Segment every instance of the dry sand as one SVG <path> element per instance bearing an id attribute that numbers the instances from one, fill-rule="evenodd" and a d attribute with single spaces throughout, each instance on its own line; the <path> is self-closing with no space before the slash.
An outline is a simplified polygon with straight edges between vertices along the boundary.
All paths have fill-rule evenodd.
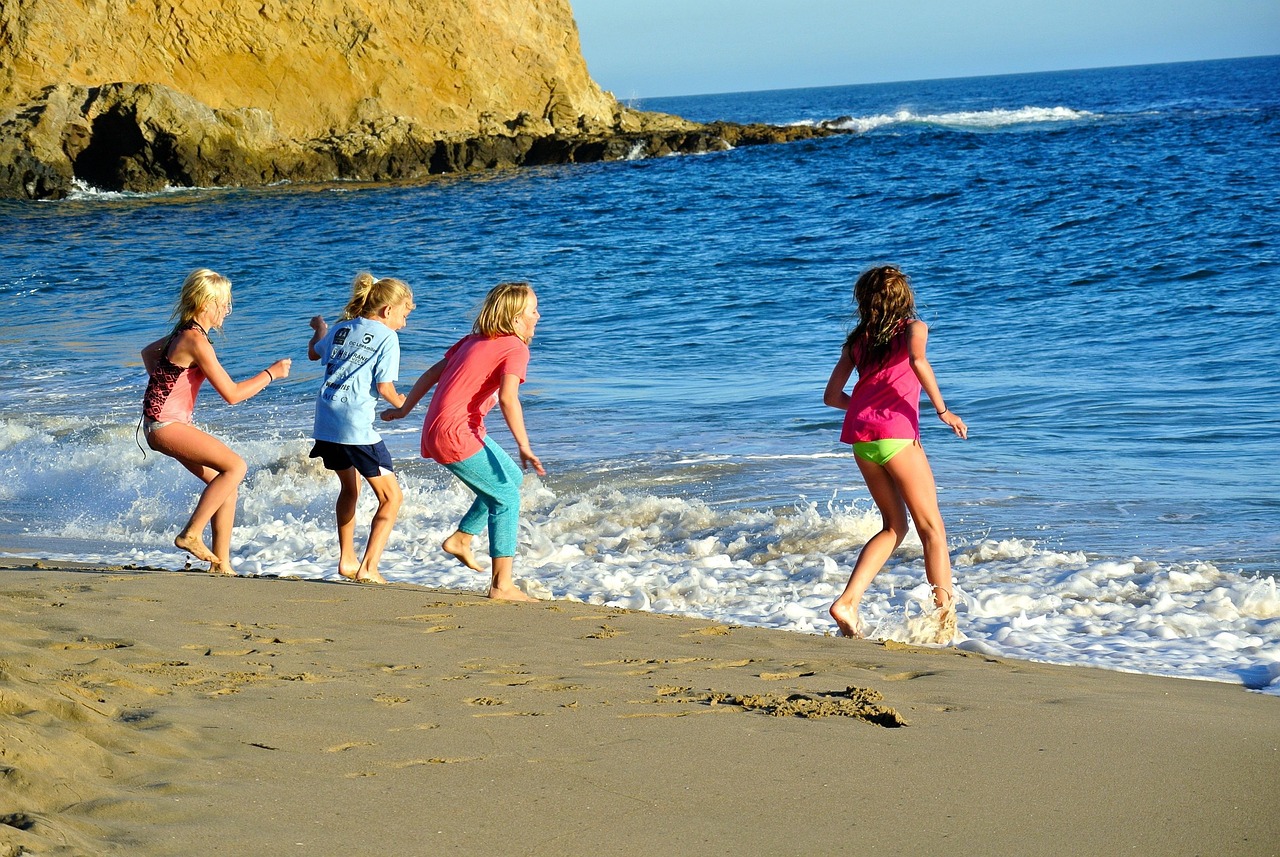
<path id="1" fill-rule="evenodd" d="M 994 659 L 964 653 L 748 628 L 563 602 L 501 605 L 469 593 L 267 578 L 222 578 L 194 572 L 42 566 L 10 557 L 0 575 L 0 855 L 212 855 L 639 854 L 1266 855 L 1280 854 L 1280 700 L 1228 685 Z"/>

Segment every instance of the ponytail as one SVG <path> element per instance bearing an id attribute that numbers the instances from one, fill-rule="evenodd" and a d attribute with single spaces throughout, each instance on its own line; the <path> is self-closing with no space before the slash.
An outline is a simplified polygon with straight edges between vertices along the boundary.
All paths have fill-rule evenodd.
<path id="1" fill-rule="evenodd" d="M 359 317 L 367 317 L 383 306 L 395 305 L 401 303 L 412 303 L 413 299 L 412 291 L 403 281 L 393 278 L 384 278 L 376 280 L 368 271 L 357 274 L 352 284 L 352 295 L 341 316 L 341 320 L 348 320 Z"/>

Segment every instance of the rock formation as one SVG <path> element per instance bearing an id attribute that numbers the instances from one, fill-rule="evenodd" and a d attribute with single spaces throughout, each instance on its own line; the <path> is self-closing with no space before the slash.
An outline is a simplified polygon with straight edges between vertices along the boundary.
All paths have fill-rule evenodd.
<path id="1" fill-rule="evenodd" d="M 567 0 L 153 0 L 7 0 L 0 8 L 0 197 L 35 198 L 65 197 L 74 178 L 103 189 L 157 190 L 166 186 L 258 185 L 281 181 L 388 180 L 475 169 L 691 152 L 832 132 L 825 129 L 697 125 L 674 117 L 628 110 L 589 78 Z"/>

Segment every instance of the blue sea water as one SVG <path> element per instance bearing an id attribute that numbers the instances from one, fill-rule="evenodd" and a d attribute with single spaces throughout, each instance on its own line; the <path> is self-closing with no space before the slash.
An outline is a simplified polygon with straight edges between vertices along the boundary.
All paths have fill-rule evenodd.
<path id="1" fill-rule="evenodd" d="M 878 519 L 821 393 L 851 319 L 851 282 L 867 265 L 894 261 L 912 275 L 942 393 L 972 431 L 963 443 L 925 413 L 923 439 L 935 472 L 961 596 L 961 647 L 1005 656 L 1228 681 L 1280 694 L 1280 505 L 1275 458 L 1280 449 L 1280 56 L 1146 67 L 646 100 L 635 105 L 692 119 L 835 124 L 848 135 L 710 154 L 449 177 L 411 185 L 172 190 L 154 196 L 84 192 L 56 203 L 0 202 L 0 546 L 43 555 L 181 567 L 170 541 L 192 506 L 195 482 L 170 459 L 140 453 L 134 438 L 144 377 L 137 350 L 162 334 L 185 272 L 211 266 L 234 280 L 236 308 L 216 348 L 236 378 L 292 355 L 293 376 L 234 408 L 205 390 L 196 417 L 249 460 L 233 556 L 240 572 L 334 578 L 333 478 L 306 459 L 318 373 L 304 358 L 310 316 L 338 314 L 356 271 L 406 279 L 419 303 L 402 335 L 402 390 L 466 330 L 481 294 L 500 279 L 532 280 L 544 312 L 523 397 L 531 437 L 549 475 L 528 480 L 518 575 L 535 594 L 817 633 L 833 630 L 825 611 Z M 417 457 L 417 418 L 384 431 L 408 495 L 382 569 L 391 580 L 474 589 L 481 580 L 447 562 L 437 549 L 469 500 L 440 467 Z M 873 636 L 913 639 L 926 601 L 918 542 L 911 539 L 874 585 L 863 608 Z M 489 429 L 511 447 L 496 410 Z"/>

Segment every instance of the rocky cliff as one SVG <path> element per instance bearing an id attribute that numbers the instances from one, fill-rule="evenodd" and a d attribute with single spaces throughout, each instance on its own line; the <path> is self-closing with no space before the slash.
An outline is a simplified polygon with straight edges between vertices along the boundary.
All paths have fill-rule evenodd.
<path id="1" fill-rule="evenodd" d="M 386 180 L 471 169 L 697 151 L 812 132 L 703 126 L 623 108 L 589 78 L 568 0 L 4 0 L 0 8 L 0 197 L 39 198 L 64 196 L 75 178 L 105 189 L 151 190 L 175 186 L 252 185 L 281 181 Z"/>

